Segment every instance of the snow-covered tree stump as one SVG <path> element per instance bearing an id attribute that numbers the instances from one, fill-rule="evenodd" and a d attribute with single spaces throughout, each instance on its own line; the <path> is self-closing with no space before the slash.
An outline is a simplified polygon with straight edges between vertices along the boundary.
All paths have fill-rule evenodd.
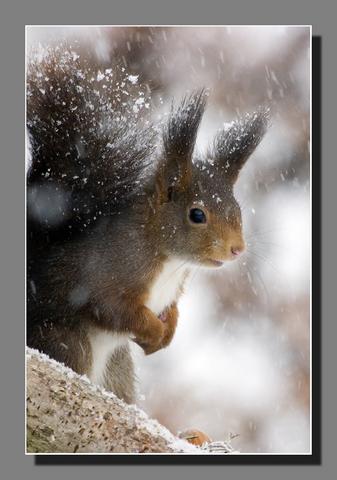
<path id="1" fill-rule="evenodd" d="M 27 453 L 72 453 L 76 452 L 103 453 L 119 453 L 123 452 L 134 453 L 206 453 L 208 449 L 202 449 L 174 436 L 164 427 L 156 421 L 149 418 L 145 413 L 135 406 L 128 405 L 109 392 L 94 385 L 85 377 L 79 375 L 43 354 L 27 348 Z"/>

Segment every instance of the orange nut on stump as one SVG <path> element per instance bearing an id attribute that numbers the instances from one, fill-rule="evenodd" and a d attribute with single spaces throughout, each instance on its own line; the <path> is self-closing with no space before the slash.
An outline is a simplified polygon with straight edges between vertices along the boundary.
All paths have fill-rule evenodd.
<path id="1" fill-rule="evenodd" d="M 194 445 L 199 446 L 201 446 L 206 443 L 210 443 L 212 441 L 211 438 L 204 433 L 198 430 L 190 429 L 192 430 L 187 430 L 179 433 L 178 436 L 183 439 Z"/>

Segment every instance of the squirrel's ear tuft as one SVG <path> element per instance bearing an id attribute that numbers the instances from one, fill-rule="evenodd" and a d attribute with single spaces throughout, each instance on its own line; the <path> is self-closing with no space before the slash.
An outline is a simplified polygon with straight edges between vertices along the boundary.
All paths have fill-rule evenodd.
<path id="1" fill-rule="evenodd" d="M 162 179 L 172 193 L 172 189 L 178 190 L 187 186 L 191 180 L 192 156 L 196 140 L 198 129 L 205 109 L 206 101 L 205 89 L 202 89 L 192 95 L 185 97 L 177 108 L 172 108 L 168 121 L 163 133 L 164 160 L 161 175 Z"/>
<path id="2" fill-rule="evenodd" d="M 167 157 L 173 157 L 176 159 L 180 159 L 191 158 L 193 151 L 199 126 L 203 115 L 206 103 L 206 97 L 204 89 L 184 98 L 176 110 L 172 107 L 168 122 L 163 134 L 164 147 Z"/>
<path id="3" fill-rule="evenodd" d="M 242 167 L 261 141 L 266 131 L 269 122 L 270 114 L 269 108 L 261 107 L 257 111 L 245 115 L 237 120 L 230 123 L 228 127 L 220 132 L 216 137 L 214 143 L 214 148 L 212 156 L 221 169 L 223 169 L 227 180 L 234 184 Z"/>

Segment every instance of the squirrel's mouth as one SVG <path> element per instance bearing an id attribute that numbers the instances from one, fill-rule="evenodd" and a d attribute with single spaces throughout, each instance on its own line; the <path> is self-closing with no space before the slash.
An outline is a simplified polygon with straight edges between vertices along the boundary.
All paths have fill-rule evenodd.
<path id="1" fill-rule="evenodd" d="M 229 255 L 224 258 L 213 258 L 209 257 L 204 260 L 204 263 L 208 266 L 217 268 L 221 267 L 226 263 L 229 261 L 232 261 L 236 259 L 240 255 L 243 250 L 243 248 L 231 248 L 230 253 L 230 255 Z"/>
<path id="2" fill-rule="evenodd" d="M 216 267 L 218 268 L 223 266 L 224 265 L 224 261 L 220 260 L 218 260 L 209 258 L 205 260 L 207 261 L 206 262 L 211 266 Z"/>

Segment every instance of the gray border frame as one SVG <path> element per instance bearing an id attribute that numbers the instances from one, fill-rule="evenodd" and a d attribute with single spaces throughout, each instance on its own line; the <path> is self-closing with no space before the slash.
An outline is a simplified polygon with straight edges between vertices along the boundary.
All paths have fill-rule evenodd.
<path id="1" fill-rule="evenodd" d="M 320 278 L 321 260 L 320 255 L 315 255 L 312 262 L 312 290 L 316 295 L 312 302 L 312 340 L 311 344 L 312 358 L 312 368 L 311 372 L 312 394 L 311 422 L 312 430 L 312 454 L 262 454 L 220 455 L 195 455 L 163 454 L 150 455 L 142 454 L 107 454 L 103 455 L 89 454 L 46 454 L 36 455 L 35 461 L 36 465 L 135 465 L 157 464 L 166 465 L 202 465 L 206 464 L 215 465 L 242 465 L 246 464 L 253 465 L 290 465 L 319 464 L 321 460 L 320 389 L 320 331 L 320 300 L 321 296 L 320 287 Z M 312 212 L 313 250 L 320 251 L 320 185 L 321 163 L 321 38 L 317 36 L 312 38 L 312 115 L 313 121 L 312 156 L 316 160 L 312 168 L 311 175 L 313 206 Z"/>
<path id="2" fill-rule="evenodd" d="M 225 473 L 233 479 L 293 478 L 334 478 L 337 420 L 335 412 L 336 394 L 336 353 L 337 325 L 333 300 L 336 296 L 337 272 L 337 257 L 332 249 L 336 244 L 336 223 L 334 214 L 337 168 L 334 140 L 336 124 L 333 120 L 337 97 L 333 88 L 336 82 L 335 45 L 337 3 L 326 0 L 316 2 L 292 1 L 272 2 L 265 0 L 236 1 L 234 6 L 217 0 L 180 2 L 174 7 L 173 0 L 159 4 L 154 0 L 124 0 L 122 5 L 107 1 L 53 2 L 48 6 L 41 0 L 26 0 L 22 5 L 16 0 L 12 0 L 11 4 L 2 8 L 0 36 L 1 58 L 0 124 L 2 168 L 0 198 L 2 227 L 0 264 L 2 277 L 0 285 L 2 326 L 0 362 L 2 386 L 0 416 L 1 414 L 0 465 L 3 478 L 24 479 L 66 478 L 71 474 L 72 478 L 102 478 L 139 479 L 183 477 L 187 478 L 222 478 Z M 233 466 L 137 467 L 130 466 L 76 467 L 34 466 L 34 458 L 24 456 L 24 338 L 24 170 L 24 24 L 97 24 L 106 22 L 116 24 L 176 24 L 180 23 L 191 24 L 313 24 L 313 35 L 322 35 L 323 87 L 322 152 L 322 247 L 323 251 L 322 306 L 322 409 L 322 465 L 318 467 L 301 466 L 261 467 L 250 468 Z"/>

